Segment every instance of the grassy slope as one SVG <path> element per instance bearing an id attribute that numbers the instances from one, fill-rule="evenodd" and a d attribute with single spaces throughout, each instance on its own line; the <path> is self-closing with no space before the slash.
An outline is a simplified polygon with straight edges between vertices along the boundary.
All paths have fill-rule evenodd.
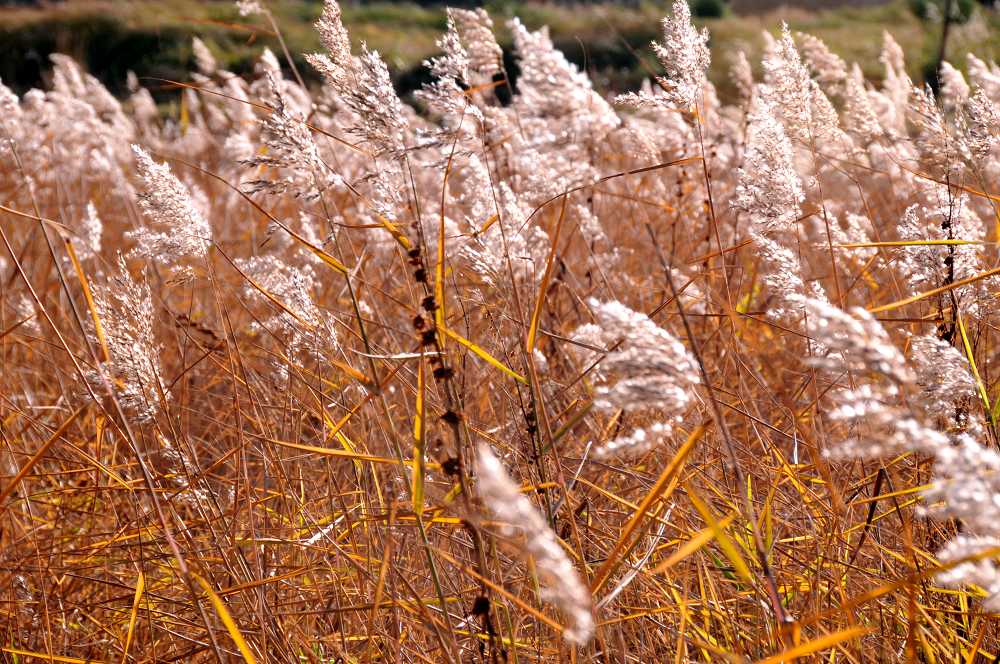
<path id="1" fill-rule="evenodd" d="M 263 43 L 277 47 L 262 18 L 240 19 L 230 2 L 198 2 L 191 0 L 129 1 L 86 0 L 40 10 L 0 10 L 0 77 L 21 89 L 32 84 L 46 67 L 45 54 L 54 50 L 71 53 L 99 73 L 112 88 L 120 91 L 125 71 L 131 68 L 141 76 L 184 77 L 191 66 L 190 36 L 202 36 L 226 67 L 238 72 L 247 71 Z M 921 25 L 900 2 L 881 7 L 847 8 L 817 12 L 786 10 L 755 16 L 731 16 L 704 22 L 712 30 L 714 59 L 712 75 L 727 96 L 729 53 L 743 47 L 755 62 L 761 45 L 760 31 L 785 19 L 793 29 L 814 33 L 849 61 L 858 61 L 871 78 L 879 75 L 878 55 L 882 31 L 889 29 L 904 48 L 915 79 L 921 79 L 921 65 L 930 59 L 936 44 L 933 26 Z M 637 10 L 601 4 L 586 9 L 506 3 L 488 7 L 500 27 L 506 16 L 519 15 L 530 28 L 549 24 L 555 42 L 576 62 L 588 66 L 601 86 L 619 89 L 635 85 L 645 75 L 634 54 L 638 53 L 653 72 L 657 69 L 646 44 L 657 36 L 658 20 L 667 9 L 662 4 L 647 3 Z M 375 4 L 344 9 L 345 22 L 354 39 L 380 51 L 405 89 L 421 82 L 420 62 L 435 51 L 434 41 L 446 25 L 442 9 L 393 4 Z M 314 1 L 288 0 L 272 5 L 286 42 L 307 75 L 309 70 L 298 54 L 319 48 L 312 26 L 322 4 Z M 1000 44 L 993 38 L 1000 21 L 995 14 L 984 14 L 975 22 L 955 31 L 949 55 L 961 65 L 968 50 L 989 58 L 1000 56 Z M 501 26 L 501 42 L 509 41 Z"/>

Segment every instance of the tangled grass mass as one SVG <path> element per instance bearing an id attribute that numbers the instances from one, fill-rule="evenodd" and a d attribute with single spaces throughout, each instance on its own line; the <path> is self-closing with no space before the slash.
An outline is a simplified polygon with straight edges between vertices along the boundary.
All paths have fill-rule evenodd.
<path id="1" fill-rule="evenodd" d="M 352 49 L 336 0 L 328 0 L 316 28 L 325 49 L 307 57 L 326 85 L 306 90 L 296 69 L 265 50 L 250 81 L 220 70 L 209 49 L 196 40 L 197 70 L 177 86 L 182 112 L 167 120 L 138 79 L 121 102 L 69 58 L 54 55 L 51 88 L 18 96 L 0 84 L 0 655 L 4 662 L 896 662 L 992 662 L 1000 652 L 1000 476 L 997 330 L 1000 163 L 1000 67 L 969 56 L 968 77 L 944 63 L 937 94 L 910 82 L 899 47 L 885 35 L 883 80 L 874 85 L 815 38 L 784 29 L 769 41 L 758 75 L 742 53 L 731 59 L 738 102 L 722 107 L 707 76 L 709 35 L 693 26 L 686 1 L 676 1 L 653 48 L 663 72 L 642 89 L 610 101 L 539 32 L 510 20 L 519 74 L 513 85 L 485 10 L 452 10 L 415 108 L 400 100 L 378 52 Z M 266 7 L 243 0 L 247 21 L 268 21 Z"/>

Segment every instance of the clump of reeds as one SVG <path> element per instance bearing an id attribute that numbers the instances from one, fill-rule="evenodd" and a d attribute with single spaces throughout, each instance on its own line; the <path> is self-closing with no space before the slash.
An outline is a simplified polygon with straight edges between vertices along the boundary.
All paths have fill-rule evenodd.
<path id="1" fill-rule="evenodd" d="M 54 56 L 51 88 L 18 95 L 0 83 L 0 647 L 9 661 L 552 661 L 992 661 L 1000 650 L 1000 633 L 988 612 L 1000 607 L 1000 458 L 997 452 L 997 198 L 1000 181 L 1000 66 L 971 57 L 966 68 L 944 66 L 938 95 L 910 81 L 900 47 L 886 35 L 877 85 L 820 40 L 783 28 L 765 37 L 760 68 L 742 51 L 732 68 L 740 99 L 723 105 L 708 77 L 710 35 L 693 24 L 687 2 L 675 2 L 652 49 L 664 71 L 641 88 L 611 100 L 539 30 L 512 17 L 507 24 L 520 76 L 512 81 L 487 11 L 450 9 L 428 83 L 409 106 L 393 89 L 388 65 L 377 52 L 352 42 L 338 3 L 328 0 L 316 25 L 323 51 L 305 56 L 324 83 L 306 89 L 288 53 L 263 49 L 253 73 L 243 78 L 221 68 L 208 43 L 194 42 L 191 80 L 177 83 L 178 114 L 163 113 L 133 75 L 121 101 L 66 56 Z M 251 27 L 281 32 L 265 3 L 242 1 L 237 7 Z"/>

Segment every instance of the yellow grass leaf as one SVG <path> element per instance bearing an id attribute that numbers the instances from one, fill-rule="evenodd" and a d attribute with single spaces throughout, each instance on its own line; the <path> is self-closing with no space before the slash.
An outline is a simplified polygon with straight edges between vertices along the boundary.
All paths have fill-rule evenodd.
<path id="1" fill-rule="evenodd" d="M 57 662 L 63 664 L 102 664 L 101 660 L 87 659 L 83 659 L 63 656 L 53 655 L 25 650 L 7 646 L 0 647 L 0 651 L 24 657 L 41 660 L 48 662 Z"/>
<path id="2" fill-rule="evenodd" d="M 140 571 L 138 578 L 134 597 L 129 619 L 128 627 L 123 649 L 121 662 L 124 663 L 127 659 L 129 649 L 133 640 L 140 602 L 145 586 L 145 575 Z"/>
<path id="3" fill-rule="evenodd" d="M 708 527 L 701 530 L 688 540 L 678 547 L 676 551 L 654 567 L 650 573 L 662 573 L 667 571 L 681 561 L 698 551 L 715 537 L 716 533 L 712 527 Z M 722 520 L 718 525 L 722 528 L 727 527 L 734 519 L 736 515 L 729 515 Z"/>
<path id="4" fill-rule="evenodd" d="M 442 326 L 441 330 L 447 335 L 488 363 L 518 381 L 524 384 L 528 384 L 528 381 L 521 375 L 508 367 L 479 346 L 463 337 L 449 328 Z"/>
<path id="5" fill-rule="evenodd" d="M 689 499 L 713 532 L 714 536 L 727 559 L 728 559 L 739 576 L 749 583 L 753 583 L 753 577 L 747 564 L 744 560 L 738 549 L 724 529 L 720 521 L 716 518 L 711 509 L 698 495 L 692 486 L 685 484 Z"/>
<path id="6" fill-rule="evenodd" d="M 891 303 L 867 309 L 871 313 L 880 313 L 896 309 L 911 303 L 919 301 L 987 278 L 1000 273 L 1000 268 L 996 268 L 956 281 L 944 286 L 926 291 Z"/>
<path id="7" fill-rule="evenodd" d="M 531 354 L 535 347 L 536 338 L 540 317 L 552 271 L 556 251 L 561 230 L 565 216 L 567 201 L 567 197 L 563 197 L 562 204 L 554 233 L 551 241 L 544 272 L 539 286 L 527 335 L 526 346 L 527 353 Z"/>
<path id="8" fill-rule="evenodd" d="M 671 494 L 667 488 L 682 466 L 691 450 L 704 433 L 707 425 L 703 424 L 697 427 L 688 437 L 661 473 L 658 479 L 632 516 L 602 565 L 595 573 L 591 585 L 592 592 L 596 593 L 608 580 L 613 572 L 621 563 L 623 559 L 622 552 L 627 548 L 633 535 L 645 518 L 650 507 L 661 497 L 665 498 Z"/>
<path id="9" fill-rule="evenodd" d="M 813 654 L 833 647 L 841 643 L 861 637 L 872 632 L 874 628 L 864 627 L 854 627 L 832 633 L 796 646 L 777 655 L 760 660 L 755 664 L 779 664 L 785 662 L 790 662 L 798 658 Z"/>
<path id="10" fill-rule="evenodd" d="M 376 463 L 390 465 L 399 465 L 399 461 L 393 458 L 381 457 L 353 452 L 348 450 L 341 450 L 295 443 L 267 438 L 268 442 L 284 447 L 305 451 L 326 456 L 331 456 L 372 463 Z M 439 464 L 433 463 L 428 463 L 424 466 L 435 470 L 440 468 Z M 415 462 L 403 460 L 403 465 L 412 466 Z M 347 441 L 348 447 L 351 443 Z"/>
<path id="11" fill-rule="evenodd" d="M 79 261 L 71 240 L 67 237 L 63 238 L 65 248 L 79 280 L 84 297 L 95 328 L 95 332 L 102 351 L 102 356 L 105 361 L 109 361 L 111 356 L 109 351 L 103 326 L 98 315 L 90 286 L 85 274 Z"/>
<path id="12" fill-rule="evenodd" d="M 229 612 L 223 599 L 216 594 L 208 583 L 196 573 L 192 575 L 208 596 L 216 612 L 223 623 L 235 644 L 246 662 L 250 664 L 256 664 L 256 660 L 253 654 L 239 629 Z"/>
<path id="13" fill-rule="evenodd" d="M 375 214 L 376 218 L 381 226 L 387 230 L 388 230 L 394 239 L 404 250 L 408 250 L 412 248 L 412 243 L 399 228 L 398 226 L 390 221 L 380 214 Z"/>
<path id="14" fill-rule="evenodd" d="M 993 414 L 986 389 L 979 372 L 963 318 L 960 312 L 957 312 L 957 324 L 963 344 L 963 348 L 970 365 L 977 387 L 980 396 L 984 404 L 987 413 Z"/>

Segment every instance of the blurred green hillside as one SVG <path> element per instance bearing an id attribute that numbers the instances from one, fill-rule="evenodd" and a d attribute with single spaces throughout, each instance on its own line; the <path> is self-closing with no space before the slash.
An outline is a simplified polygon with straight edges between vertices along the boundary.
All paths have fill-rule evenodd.
<path id="1" fill-rule="evenodd" d="M 280 54 L 280 46 L 267 21 L 261 17 L 241 18 L 230 1 L 165 0 L 79 0 L 45 7 L 0 9 L 0 78 L 19 92 L 40 84 L 49 68 L 48 53 L 62 51 L 80 60 L 115 92 L 122 93 L 127 70 L 141 77 L 185 80 L 193 66 L 191 37 L 201 36 L 225 68 L 246 73 L 265 44 Z M 918 19 L 905 1 L 899 0 L 878 6 L 852 6 L 818 10 L 783 8 L 701 20 L 711 30 L 713 54 L 712 77 L 726 98 L 731 90 L 727 72 L 732 56 L 741 48 L 756 62 L 762 45 L 761 30 L 776 30 L 783 19 L 793 28 L 817 35 L 847 60 L 860 62 L 868 77 L 880 77 L 878 58 L 883 30 L 890 30 L 905 50 L 913 79 L 921 80 L 924 65 L 934 58 L 940 25 Z M 659 19 L 668 11 L 669 3 L 643 2 L 632 8 L 617 4 L 545 5 L 499 0 L 486 4 L 498 27 L 501 44 L 510 43 L 504 20 L 517 14 L 530 28 L 549 24 L 555 44 L 572 60 L 589 71 L 600 89 L 615 91 L 632 87 L 657 67 L 647 44 L 658 37 Z M 357 45 L 363 41 L 383 54 L 403 92 L 417 88 L 427 77 L 421 61 L 435 53 L 435 41 L 445 27 L 444 8 L 401 3 L 377 3 L 344 7 L 344 21 Z M 302 75 L 316 80 L 301 54 L 320 48 L 312 25 L 323 5 L 315 0 L 285 0 L 270 4 L 275 18 Z M 972 20 L 954 29 L 949 44 L 948 57 L 961 67 L 968 51 L 987 58 L 1000 57 L 1000 17 L 995 10 L 978 8 Z M 143 84 L 155 89 L 160 83 L 144 79 Z"/>

